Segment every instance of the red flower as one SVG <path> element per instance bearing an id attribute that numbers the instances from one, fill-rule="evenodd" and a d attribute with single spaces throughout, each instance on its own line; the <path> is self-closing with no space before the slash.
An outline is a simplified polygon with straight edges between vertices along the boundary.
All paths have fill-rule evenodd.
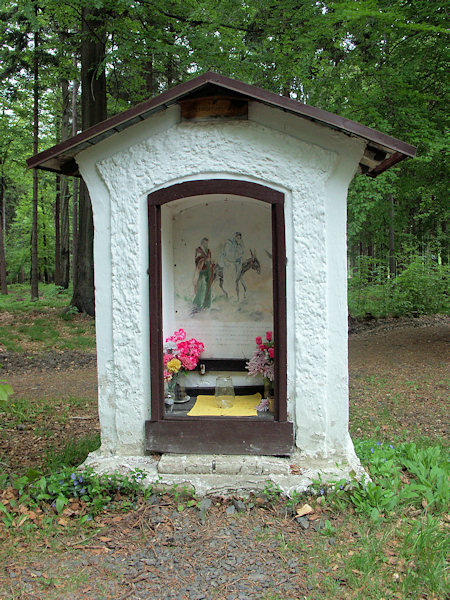
<path id="1" fill-rule="evenodd" d="M 268 342 L 269 340 L 269 343 L 272 339 L 272 335 L 273 335 L 271 331 L 267 331 L 269 332 L 266 332 L 266 338 Z"/>
<path id="2" fill-rule="evenodd" d="M 269 357 L 273 359 L 274 357 L 274 348 L 272 347 L 268 349 L 268 351 Z"/>
<path id="3" fill-rule="evenodd" d="M 256 343 L 257 345 L 261 345 L 262 343 L 262 338 L 263 337 L 260 336 L 256 337 Z"/>

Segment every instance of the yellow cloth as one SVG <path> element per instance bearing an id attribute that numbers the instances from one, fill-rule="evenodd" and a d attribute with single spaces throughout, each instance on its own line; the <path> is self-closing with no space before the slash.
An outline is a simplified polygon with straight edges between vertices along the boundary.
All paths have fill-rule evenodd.
<path id="1" fill-rule="evenodd" d="M 261 394 L 257 393 L 256 394 L 244 396 L 236 396 L 232 408 L 218 408 L 215 396 L 199 395 L 193 408 L 188 412 L 188 416 L 257 416 L 256 406 L 258 406 L 261 400 Z"/>

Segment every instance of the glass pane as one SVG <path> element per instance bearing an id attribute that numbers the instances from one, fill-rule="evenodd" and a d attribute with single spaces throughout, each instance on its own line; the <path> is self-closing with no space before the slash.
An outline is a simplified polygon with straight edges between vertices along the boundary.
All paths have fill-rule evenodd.
<path id="1" fill-rule="evenodd" d="M 219 373 L 208 369 L 202 374 L 198 366 L 209 359 L 250 359 L 256 347 L 255 338 L 273 330 L 273 290 L 271 205 L 248 198 L 216 194 L 183 199 L 164 205 L 161 212 L 162 224 L 163 338 L 169 340 L 165 348 L 167 413 L 201 415 L 253 416 L 257 418 L 273 418 L 270 412 L 264 413 L 256 411 L 264 391 L 263 375 L 249 376 L 248 371 Z M 235 395 L 232 409 L 224 412 L 214 409 L 216 377 L 221 376 L 232 376 Z M 180 360 L 170 363 L 171 345 L 174 358 Z M 199 358 L 198 353 L 199 344 L 205 346 Z"/>

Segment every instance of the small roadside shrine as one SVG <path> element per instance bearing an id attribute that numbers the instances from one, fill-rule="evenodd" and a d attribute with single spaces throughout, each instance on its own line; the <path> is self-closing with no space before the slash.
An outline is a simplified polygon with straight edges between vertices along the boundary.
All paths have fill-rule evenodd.
<path id="1" fill-rule="evenodd" d="M 99 471 L 140 467 L 148 473 L 148 481 L 159 479 L 164 483 L 190 482 L 201 492 L 255 489 L 270 479 L 284 490 L 305 488 L 317 474 L 334 479 L 360 469 L 348 431 L 346 206 L 347 188 L 357 170 L 373 177 L 416 152 L 413 146 L 349 120 L 214 73 L 206 73 L 120 114 L 115 116 L 29 159 L 28 166 L 83 177 L 91 196 L 95 229 L 94 246 L 99 409 L 102 447 L 87 460 Z M 231 377 L 231 403 L 219 406 L 214 396 L 218 377 Z"/>

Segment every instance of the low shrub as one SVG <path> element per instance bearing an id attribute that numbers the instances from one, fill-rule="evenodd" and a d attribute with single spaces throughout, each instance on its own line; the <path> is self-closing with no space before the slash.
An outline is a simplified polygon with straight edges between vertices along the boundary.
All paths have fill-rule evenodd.
<path id="1" fill-rule="evenodd" d="M 387 269 L 382 265 L 375 265 L 363 260 L 358 268 L 354 270 L 349 280 L 349 293 L 348 297 L 349 313 L 354 318 L 370 315 L 374 317 L 397 316 L 405 316 L 426 314 L 449 313 L 449 269 L 447 265 L 439 265 L 429 256 L 416 256 L 396 278 L 388 278 Z"/>
<path id="2" fill-rule="evenodd" d="M 449 298 L 448 294 L 449 284 L 449 268 L 438 264 L 425 257 L 416 257 L 398 277 L 388 282 L 388 296 L 387 307 L 388 313 L 396 316 L 418 314 L 449 313 Z"/>
<path id="3" fill-rule="evenodd" d="M 58 472 L 45 475 L 31 469 L 26 475 L 9 482 L 6 476 L 0 477 L 0 489 L 3 488 L 0 504 L 0 515 L 6 528 L 12 526 L 17 527 L 25 522 L 24 516 L 33 522 L 38 511 L 42 513 L 61 515 L 70 504 L 70 516 L 78 517 L 83 522 L 90 519 L 98 513 L 114 506 L 130 508 L 139 496 L 146 496 L 151 493 L 151 487 L 147 488 L 142 487 L 146 474 L 140 470 L 131 471 L 129 475 L 99 475 L 89 468 L 79 471 L 67 467 Z"/>
<path id="4" fill-rule="evenodd" d="M 358 513 L 367 514 L 373 521 L 388 515 L 393 511 L 398 509 L 413 508 L 430 513 L 440 514 L 447 509 L 450 498 L 449 478 L 450 472 L 448 456 L 441 446 L 421 447 L 411 442 L 400 443 L 396 446 L 380 442 L 360 441 L 355 444 L 356 451 L 370 477 L 360 483 L 355 481 L 341 480 L 326 489 L 329 502 L 340 508 L 350 503 Z M 321 489 L 325 488 L 321 483 Z"/>

